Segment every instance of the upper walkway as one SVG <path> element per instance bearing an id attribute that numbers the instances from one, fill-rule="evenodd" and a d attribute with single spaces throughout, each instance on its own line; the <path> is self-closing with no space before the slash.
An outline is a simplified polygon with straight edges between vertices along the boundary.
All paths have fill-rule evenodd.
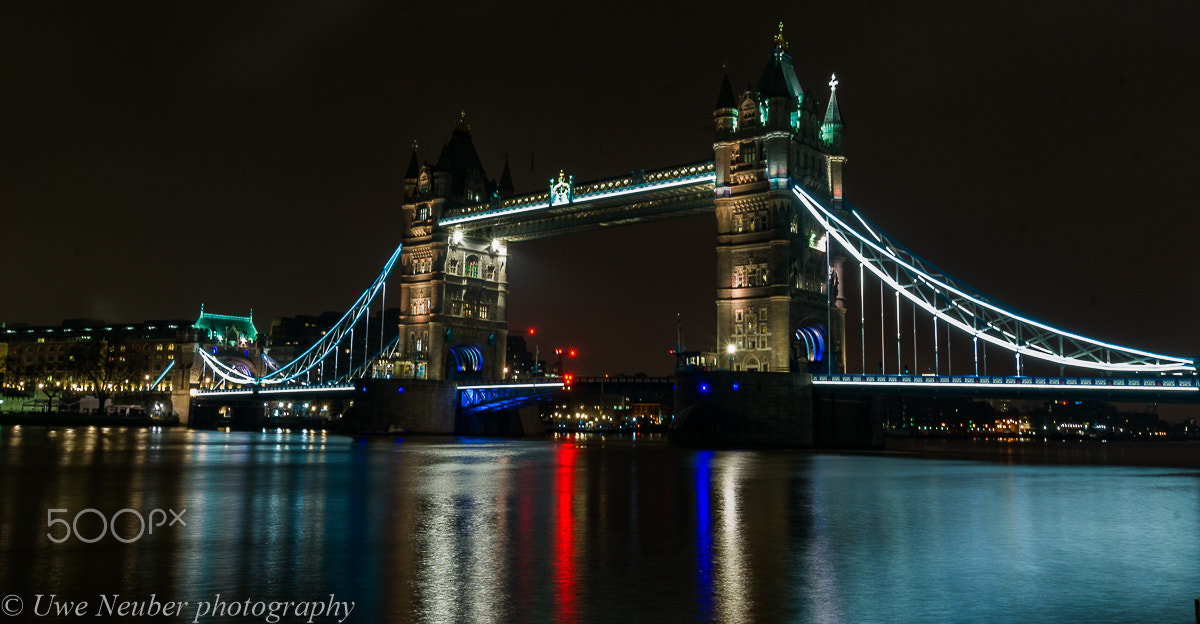
<path id="1" fill-rule="evenodd" d="M 629 175 L 576 185 L 566 176 L 545 191 L 450 209 L 439 219 L 439 227 L 457 226 L 467 231 L 491 228 L 493 236 L 515 242 L 598 228 L 699 214 L 713 211 L 714 163 L 711 159 L 655 170 L 633 172 Z"/>

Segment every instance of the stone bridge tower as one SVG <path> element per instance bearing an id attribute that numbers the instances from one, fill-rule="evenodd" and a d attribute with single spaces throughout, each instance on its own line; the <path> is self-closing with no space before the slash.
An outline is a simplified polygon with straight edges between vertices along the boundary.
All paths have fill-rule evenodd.
<path id="1" fill-rule="evenodd" d="M 812 92 L 804 92 L 796 76 L 782 33 L 782 23 L 769 61 L 756 87 L 747 86 L 738 96 L 725 75 L 714 113 L 716 128 L 714 148 L 716 177 L 718 360 L 733 370 L 775 372 L 839 372 L 845 370 L 845 294 L 839 289 L 842 257 L 828 254 L 830 247 L 824 232 L 791 191 L 792 185 L 800 185 L 819 200 L 840 209 L 842 196 L 842 171 L 845 163 L 842 120 L 833 91 L 822 119 L 818 118 L 819 105 Z"/>
<path id="2" fill-rule="evenodd" d="M 416 146 L 405 177 L 405 202 L 402 208 L 402 248 L 399 271 L 400 294 L 399 342 L 393 367 L 395 377 L 440 380 L 502 380 L 506 353 L 507 249 L 504 242 L 481 236 L 479 231 L 467 236 L 460 229 L 439 227 L 438 221 L 449 208 L 483 203 L 513 194 L 511 178 L 507 163 L 499 183 L 488 179 L 474 147 L 464 113 L 435 165 L 419 162 Z"/>

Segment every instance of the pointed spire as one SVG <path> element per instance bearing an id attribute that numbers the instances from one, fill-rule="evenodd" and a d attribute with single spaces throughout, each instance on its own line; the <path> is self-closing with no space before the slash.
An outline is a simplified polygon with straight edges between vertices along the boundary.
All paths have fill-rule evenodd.
<path id="1" fill-rule="evenodd" d="M 838 81 L 835 73 L 831 78 L 829 85 L 831 90 L 830 97 L 823 123 L 821 124 L 820 135 L 823 142 L 827 144 L 831 152 L 836 155 L 844 155 L 844 125 L 837 100 L 836 91 Z"/>
<path id="2" fill-rule="evenodd" d="M 410 179 L 415 179 L 419 177 L 419 172 L 420 168 L 418 156 L 418 144 L 415 139 L 412 144 L 413 150 L 411 159 L 406 172 L 405 178 Z"/>
<path id="3" fill-rule="evenodd" d="M 757 88 L 759 95 L 764 98 L 781 97 L 788 97 L 802 99 L 804 94 L 791 63 L 791 56 L 786 52 L 788 45 L 782 34 L 783 24 L 780 21 L 778 34 L 774 38 L 775 45 L 771 57 L 760 78 Z"/>
<path id="4" fill-rule="evenodd" d="M 836 89 L 839 82 L 836 77 L 836 74 L 832 74 L 829 84 L 830 88 L 830 98 L 826 113 L 824 120 L 824 124 L 833 124 L 842 125 L 842 120 L 836 97 Z"/>
<path id="5" fill-rule="evenodd" d="M 498 191 L 502 197 L 511 197 L 514 193 L 514 187 L 510 170 L 509 161 L 507 155 L 506 156 L 505 164 L 498 186 Z"/>
<path id="6" fill-rule="evenodd" d="M 718 98 L 715 109 L 736 109 L 737 105 L 728 75 L 727 71 L 724 72 Z"/>
<path id="7" fill-rule="evenodd" d="M 470 137 L 470 125 L 466 121 L 466 113 L 464 109 L 460 113 L 460 117 L 455 126 L 454 131 L 463 133 Z"/>

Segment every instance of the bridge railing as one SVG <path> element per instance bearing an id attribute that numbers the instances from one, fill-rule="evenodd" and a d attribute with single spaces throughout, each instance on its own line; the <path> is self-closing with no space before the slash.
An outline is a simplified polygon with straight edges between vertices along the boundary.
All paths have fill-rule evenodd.
<path id="1" fill-rule="evenodd" d="M 1190 376 L 1136 377 L 1054 377 L 1042 376 L 1022 377 L 1000 376 L 945 375 L 931 376 L 921 375 L 819 374 L 811 377 L 815 385 L 932 385 L 955 386 L 1007 386 L 1049 388 L 1082 388 L 1131 389 L 1142 388 L 1190 390 L 1200 389 L 1200 379 Z"/>
<path id="2" fill-rule="evenodd" d="M 647 192 L 682 184 L 711 181 L 715 177 L 713 160 L 706 160 L 658 170 L 633 172 L 629 175 L 581 184 L 574 188 L 573 198 L 568 205 L 585 203 L 637 192 Z M 550 192 L 546 191 L 506 199 L 449 209 L 439 222 L 441 226 L 454 225 L 541 209 L 550 208 Z"/>

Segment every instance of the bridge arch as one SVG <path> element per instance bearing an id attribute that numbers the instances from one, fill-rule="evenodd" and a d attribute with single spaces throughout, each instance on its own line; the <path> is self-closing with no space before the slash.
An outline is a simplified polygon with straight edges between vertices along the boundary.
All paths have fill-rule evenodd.
<path id="1" fill-rule="evenodd" d="M 445 361 L 445 373 L 444 378 L 448 380 L 477 380 L 482 378 L 483 364 L 483 349 L 477 345 L 469 343 L 458 343 L 449 347 Z"/>
<path id="2" fill-rule="evenodd" d="M 815 319 L 810 318 L 803 320 L 794 332 L 795 370 L 799 370 L 800 362 L 806 362 L 809 372 L 822 372 L 814 369 L 824 362 L 828 349 L 828 331 L 825 324 Z"/>

